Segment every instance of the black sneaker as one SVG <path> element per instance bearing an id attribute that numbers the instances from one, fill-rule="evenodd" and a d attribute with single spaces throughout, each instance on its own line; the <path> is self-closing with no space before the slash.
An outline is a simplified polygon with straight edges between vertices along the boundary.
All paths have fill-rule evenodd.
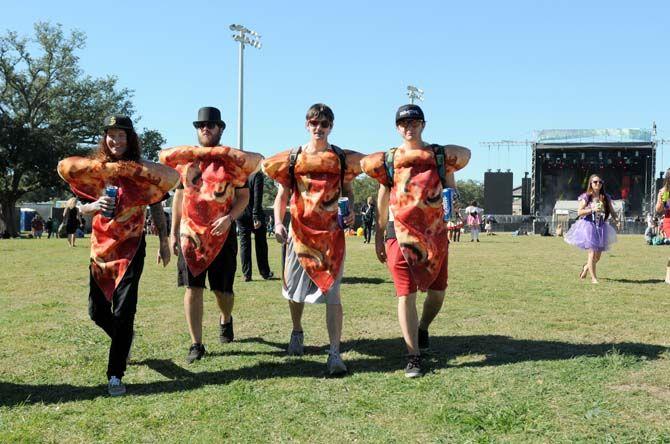
<path id="1" fill-rule="evenodd" d="M 425 350 L 429 349 L 430 343 L 428 330 L 424 330 L 420 328 L 418 330 L 418 345 L 420 350 Z"/>
<path id="2" fill-rule="evenodd" d="M 252 281 L 252 277 L 250 276 L 245 276 L 244 278 L 244 282 L 250 282 Z"/>
<path id="3" fill-rule="evenodd" d="M 272 279 L 274 276 L 273 272 L 270 271 L 267 275 L 263 276 L 263 279 L 268 280 Z"/>
<path id="4" fill-rule="evenodd" d="M 220 332 L 219 336 L 220 342 L 224 344 L 227 343 L 233 342 L 234 338 L 233 323 L 233 319 L 231 316 L 230 322 L 224 324 L 220 324 Z"/>
<path id="5" fill-rule="evenodd" d="M 186 362 L 190 364 L 197 360 L 200 360 L 205 354 L 205 348 L 203 344 L 193 343 L 190 348 L 189 352 L 186 358 Z"/>
<path id="6" fill-rule="evenodd" d="M 409 355 L 408 358 L 408 362 L 405 368 L 405 376 L 408 378 L 413 378 L 418 377 L 422 375 L 420 364 L 420 355 Z"/>

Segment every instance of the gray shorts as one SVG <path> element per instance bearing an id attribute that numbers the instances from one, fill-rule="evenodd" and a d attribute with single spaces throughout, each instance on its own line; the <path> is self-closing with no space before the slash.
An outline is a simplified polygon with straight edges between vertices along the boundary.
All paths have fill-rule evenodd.
<path id="1" fill-rule="evenodd" d="M 299 303 L 324 303 L 332 305 L 341 305 L 340 292 L 340 286 L 343 274 L 344 264 L 344 259 L 342 268 L 338 276 L 328 292 L 324 294 L 311 279 L 308 274 L 299 262 L 298 257 L 293 248 L 293 242 L 290 236 L 285 250 L 283 276 L 282 295 L 287 299 Z"/>

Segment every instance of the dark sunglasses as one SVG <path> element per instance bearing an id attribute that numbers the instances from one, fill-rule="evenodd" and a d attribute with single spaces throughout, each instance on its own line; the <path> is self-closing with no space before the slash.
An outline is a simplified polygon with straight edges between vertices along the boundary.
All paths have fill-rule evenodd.
<path id="1" fill-rule="evenodd" d="M 319 126 L 320 126 L 325 129 L 327 129 L 331 127 L 331 122 L 324 120 L 319 121 L 315 120 L 308 120 L 308 125 L 315 128 Z"/>
<path id="2" fill-rule="evenodd" d="M 604 182 L 600 180 L 595 180 L 590 183 L 594 184 L 603 184 Z"/>
<path id="3" fill-rule="evenodd" d="M 401 127 L 406 128 L 410 127 L 413 128 L 417 128 L 421 126 L 423 122 L 422 120 L 410 119 L 404 119 L 406 120 L 401 120 L 397 122 L 397 125 Z"/>
<path id="4" fill-rule="evenodd" d="M 202 129 L 206 127 L 211 130 L 217 127 L 218 125 L 217 123 L 213 122 L 196 122 L 195 121 L 194 126 L 196 129 Z"/>

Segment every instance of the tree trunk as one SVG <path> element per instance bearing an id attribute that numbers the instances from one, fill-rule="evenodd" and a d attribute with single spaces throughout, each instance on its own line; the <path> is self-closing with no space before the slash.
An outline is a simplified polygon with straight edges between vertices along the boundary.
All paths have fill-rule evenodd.
<path id="1" fill-rule="evenodd" d="M 3 200 L 1 204 L 2 214 L 1 216 L 5 224 L 5 228 L 11 237 L 18 237 L 20 233 L 18 229 L 17 223 L 18 217 L 17 217 L 15 205 L 16 205 L 16 200 L 10 200 Z M 1 235 L 5 233 L 0 233 Z"/>

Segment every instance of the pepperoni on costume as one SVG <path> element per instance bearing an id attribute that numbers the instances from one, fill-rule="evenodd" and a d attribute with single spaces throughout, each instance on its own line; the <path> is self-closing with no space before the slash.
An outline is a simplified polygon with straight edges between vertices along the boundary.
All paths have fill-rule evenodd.
<path id="1" fill-rule="evenodd" d="M 206 270 L 219 253 L 228 235 L 229 230 L 220 235 L 212 235 L 212 222 L 230 213 L 235 195 L 235 188 L 244 186 L 249 176 L 259 169 L 262 158 L 260 154 L 243 151 L 225 146 L 208 147 L 190 146 L 180 146 L 160 152 L 160 162 L 174 168 L 179 172 L 184 189 L 180 230 L 180 242 L 182 253 L 189 269 L 193 275 L 198 275 Z"/>
<path id="2" fill-rule="evenodd" d="M 402 253 L 409 265 L 420 290 L 425 291 L 437 277 L 447 253 L 445 246 L 448 242 L 447 225 L 443 220 L 442 197 L 441 193 L 442 189 L 433 150 L 406 150 L 398 147 L 393 156 L 394 168 L 393 177 L 394 181 L 390 197 L 390 206 L 394 216 L 394 226 L 397 239 Z M 383 185 L 388 185 L 389 180 L 384 163 L 386 152 L 378 152 L 364 157 L 361 162 L 363 171 Z M 452 173 L 464 167 L 469 162 L 470 150 L 459 146 L 447 145 L 443 148 L 445 152 L 445 173 Z"/>
<path id="3" fill-rule="evenodd" d="M 138 162 L 129 161 L 107 162 L 81 157 L 70 157 L 60 161 L 58 165 L 58 173 L 68 183 L 75 194 L 86 200 L 96 200 L 103 194 L 106 186 L 111 185 L 119 187 L 114 218 L 107 218 L 98 213 L 93 217 L 91 243 L 91 270 L 93 277 L 107 299 L 111 300 L 115 289 L 136 253 L 140 243 L 144 227 L 145 205 L 153 204 L 161 201 L 165 194 L 178 184 L 179 176 L 173 169 L 156 163 L 146 161 Z"/>
<path id="4" fill-rule="evenodd" d="M 290 207 L 291 219 L 290 228 L 296 254 L 301 265 L 315 284 L 325 293 L 330 289 L 340 272 L 344 256 L 345 242 L 343 230 L 339 228 L 337 221 L 337 202 L 340 196 L 340 158 L 331 150 L 315 153 L 306 153 L 302 150 L 295 161 L 294 172 L 295 178 L 291 178 L 289 172 L 289 162 L 290 150 L 275 155 L 263 161 L 263 172 L 286 188 L 293 188 Z M 343 150 L 346 156 L 345 183 L 350 183 L 361 173 L 360 164 L 363 154 L 349 150 Z"/>

